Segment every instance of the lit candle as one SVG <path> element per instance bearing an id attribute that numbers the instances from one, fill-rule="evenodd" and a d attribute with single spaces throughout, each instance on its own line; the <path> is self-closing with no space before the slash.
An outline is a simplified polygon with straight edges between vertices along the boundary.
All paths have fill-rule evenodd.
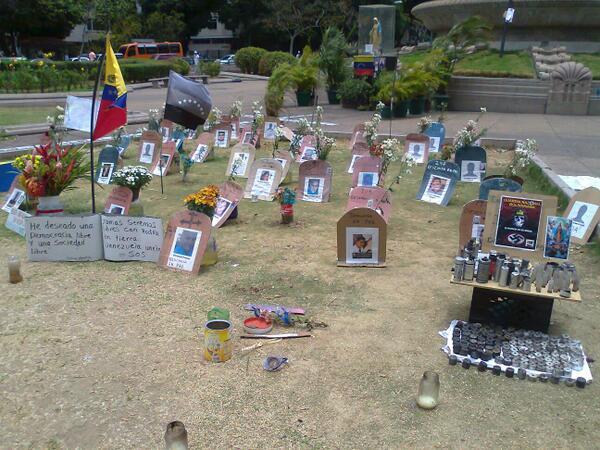
<path id="1" fill-rule="evenodd" d="M 21 263 L 18 256 L 8 256 L 8 260 L 9 282 L 13 284 L 20 283 L 23 279 L 20 270 Z"/>

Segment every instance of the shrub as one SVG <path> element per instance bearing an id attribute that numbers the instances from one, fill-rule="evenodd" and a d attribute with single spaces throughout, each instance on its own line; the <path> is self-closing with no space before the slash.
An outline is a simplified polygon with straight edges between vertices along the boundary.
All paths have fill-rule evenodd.
<path id="1" fill-rule="evenodd" d="M 215 61 L 216 62 L 202 62 L 200 67 L 202 75 L 203 74 L 205 74 L 211 77 L 217 77 L 220 73 L 221 67 L 220 63 Z"/>
<path id="2" fill-rule="evenodd" d="M 296 64 L 296 58 L 292 55 L 286 52 L 278 51 L 274 51 L 265 53 L 261 58 L 259 62 L 258 71 L 259 74 L 265 76 L 271 76 L 272 73 L 278 65 L 285 63 L 292 65 Z"/>
<path id="3" fill-rule="evenodd" d="M 369 101 L 374 91 L 373 87 L 363 78 L 353 78 L 345 81 L 341 84 L 338 90 L 338 97 L 344 106 L 356 107 L 369 105 Z"/>
<path id="4" fill-rule="evenodd" d="M 344 35 L 339 29 L 330 27 L 323 34 L 322 44 L 320 48 L 319 59 L 319 66 L 326 76 L 328 89 L 335 90 L 350 76 L 350 70 L 345 60 L 347 45 Z"/>
<path id="5" fill-rule="evenodd" d="M 284 101 L 284 91 L 277 86 L 268 85 L 264 98 L 264 102 L 266 110 L 267 115 L 277 117 L 282 106 Z"/>
<path id="6" fill-rule="evenodd" d="M 235 55 L 235 60 L 236 64 L 244 73 L 257 74 L 260 60 L 264 54 L 268 52 L 264 49 L 256 47 L 246 47 L 237 51 Z"/>

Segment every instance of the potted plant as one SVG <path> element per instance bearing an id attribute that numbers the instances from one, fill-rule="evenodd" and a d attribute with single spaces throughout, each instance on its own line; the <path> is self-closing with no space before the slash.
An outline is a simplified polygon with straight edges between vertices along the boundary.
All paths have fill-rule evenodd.
<path id="1" fill-rule="evenodd" d="M 298 63 L 292 66 L 289 72 L 292 87 L 295 89 L 298 106 L 308 106 L 313 104 L 314 98 L 314 90 L 317 86 L 318 82 L 318 67 L 316 63 L 316 59 L 311 51 L 310 47 L 306 46 Z"/>
<path id="2" fill-rule="evenodd" d="M 76 179 L 89 177 L 89 164 L 84 162 L 85 154 L 81 148 L 70 147 L 62 148 L 55 143 L 35 147 L 31 154 L 15 158 L 14 167 L 21 171 L 19 182 L 24 187 L 29 198 L 38 198 L 37 215 L 44 215 L 48 216 L 61 215 L 65 212 L 59 197 L 62 192 L 73 188 Z"/>
<path id="3" fill-rule="evenodd" d="M 184 198 L 184 203 L 188 210 L 204 214 L 212 220 L 219 196 L 219 188 L 215 185 L 207 185 L 195 193 L 189 195 Z M 211 231 L 206 250 L 203 257 L 201 265 L 206 266 L 214 265 L 218 260 L 218 251 L 216 241 L 215 230 L 214 227 Z"/>
<path id="4" fill-rule="evenodd" d="M 141 189 L 150 183 L 152 176 L 148 169 L 142 166 L 126 166 L 114 172 L 112 178 L 112 183 L 121 186 L 129 188 L 133 193 L 133 202 L 138 201 Z"/>
<path id="5" fill-rule="evenodd" d="M 296 195 L 295 191 L 287 187 L 285 188 L 279 188 L 275 195 L 275 199 L 280 203 L 281 221 L 282 224 L 289 224 L 293 222 L 294 218 L 294 213 L 293 206 L 296 200 Z"/>
<path id="6" fill-rule="evenodd" d="M 346 108 L 361 108 L 368 107 L 370 99 L 374 89 L 364 78 L 352 78 L 343 82 L 340 86 L 338 92 L 338 97 L 341 101 L 342 106 Z"/>
<path id="7" fill-rule="evenodd" d="M 338 91 L 340 86 L 349 76 L 349 69 L 345 61 L 347 46 L 346 40 L 342 32 L 338 29 L 330 26 L 323 35 L 322 43 L 319 52 L 319 66 L 326 78 L 327 93 L 329 104 L 339 104 Z"/>

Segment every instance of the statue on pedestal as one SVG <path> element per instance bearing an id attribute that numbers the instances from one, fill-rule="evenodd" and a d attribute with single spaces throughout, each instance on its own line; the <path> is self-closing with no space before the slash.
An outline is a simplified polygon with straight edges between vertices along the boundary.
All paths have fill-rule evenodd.
<path id="1" fill-rule="evenodd" d="M 371 31 L 369 32 L 370 42 L 372 46 L 372 50 L 374 55 L 378 55 L 381 53 L 382 31 L 381 25 L 377 17 L 373 17 L 373 25 Z"/>

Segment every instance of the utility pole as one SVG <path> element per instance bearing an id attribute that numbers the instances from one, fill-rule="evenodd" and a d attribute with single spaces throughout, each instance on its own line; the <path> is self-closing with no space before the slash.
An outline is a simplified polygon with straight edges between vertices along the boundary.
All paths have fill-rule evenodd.
<path id="1" fill-rule="evenodd" d="M 500 58 L 502 58 L 504 54 L 505 43 L 508 30 L 508 24 L 511 23 L 514 17 L 515 10 L 514 7 L 513 0 L 508 0 L 507 8 L 503 15 L 503 28 L 501 44 L 500 53 Z"/>

